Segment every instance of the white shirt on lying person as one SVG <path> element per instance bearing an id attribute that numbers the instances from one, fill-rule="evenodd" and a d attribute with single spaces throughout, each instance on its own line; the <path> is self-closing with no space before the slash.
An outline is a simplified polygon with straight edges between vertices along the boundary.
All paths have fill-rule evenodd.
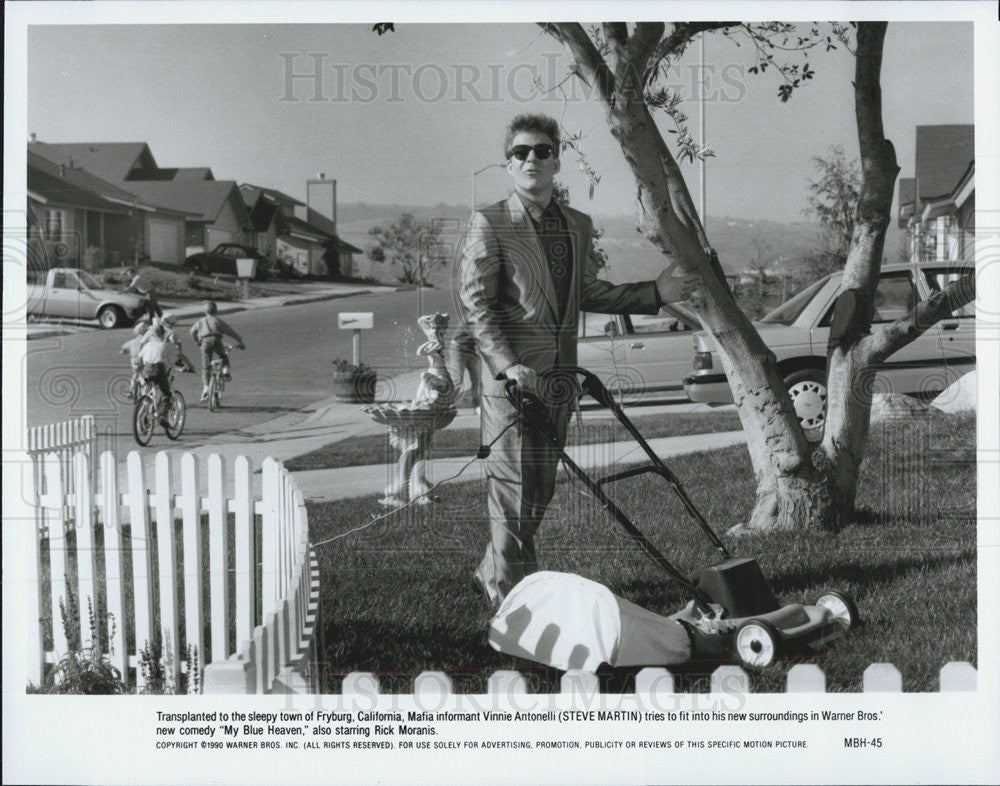
<path id="1" fill-rule="evenodd" d="M 651 612 L 617 596 L 601 584 L 574 574 L 542 571 L 528 575 L 512 588 L 489 625 L 489 642 L 494 649 L 561 669 L 580 669 L 593 672 L 604 662 L 612 666 L 663 665 L 688 661 L 691 656 L 690 638 L 680 622 Z"/>
<path id="2" fill-rule="evenodd" d="M 149 339 L 143 346 L 139 354 L 139 360 L 144 364 L 152 364 L 161 363 L 168 367 L 172 366 L 177 361 L 179 354 L 176 345 L 171 341 L 164 339 L 159 339 L 154 337 Z"/>

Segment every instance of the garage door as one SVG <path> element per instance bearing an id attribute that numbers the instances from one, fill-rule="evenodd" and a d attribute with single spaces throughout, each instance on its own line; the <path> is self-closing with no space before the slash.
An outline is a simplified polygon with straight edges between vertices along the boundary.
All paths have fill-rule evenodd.
<path id="1" fill-rule="evenodd" d="M 152 260 L 174 264 L 180 264 L 183 260 L 182 248 L 181 227 L 178 223 L 159 220 L 150 218 L 148 235 L 149 241 L 149 253 Z"/>

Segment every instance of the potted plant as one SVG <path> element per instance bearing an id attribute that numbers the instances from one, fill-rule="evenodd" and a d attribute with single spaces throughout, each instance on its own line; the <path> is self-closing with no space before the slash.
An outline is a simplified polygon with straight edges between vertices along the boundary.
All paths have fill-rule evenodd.
<path id="1" fill-rule="evenodd" d="M 355 365 L 343 359 L 338 358 L 333 361 L 333 389 L 334 395 L 339 401 L 363 403 L 373 403 L 375 399 L 375 390 L 377 379 L 377 373 L 375 369 L 364 364 Z"/>

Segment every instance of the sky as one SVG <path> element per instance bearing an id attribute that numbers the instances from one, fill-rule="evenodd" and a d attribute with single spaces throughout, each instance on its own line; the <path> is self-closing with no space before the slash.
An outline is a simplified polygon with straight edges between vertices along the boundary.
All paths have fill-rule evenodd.
<path id="1" fill-rule="evenodd" d="M 603 107 L 566 73 L 571 60 L 559 44 L 531 24 L 399 24 L 394 32 L 379 37 L 366 25 L 113 25 L 33 26 L 28 30 L 27 127 L 42 142 L 147 142 L 160 167 L 209 166 L 217 178 L 270 186 L 303 199 L 306 179 L 322 172 L 338 181 L 338 201 L 389 204 L 469 204 L 475 171 L 502 161 L 503 126 L 517 113 L 542 111 L 557 117 L 569 132 L 582 134 L 580 148 L 600 178 L 592 200 L 575 154 L 565 153 L 561 177 L 577 207 L 601 215 L 634 213 L 635 183 L 604 120 Z M 777 97 L 778 77 L 746 73 L 752 63 L 749 45 L 714 35 L 706 37 L 706 142 L 716 153 L 706 164 L 707 216 L 802 221 L 813 156 L 828 154 L 831 145 L 841 145 L 852 158 L 858 154 L 851 85 L 855 60 L 847 51 L 813 52 L 806 58 L 817 76 L 783 105 Z M 971 23 L 891 23 L 886 38 L 882 78 L 886 132 L 896 147 L 902 177 L 912 176 L 916 125 L 973 122 L 973 31 Z M 693 45 L 671 72 L 668 85 L 681 93 L 693 135 L 699 137 L 697 45 Z M 501 168 L 492 168 L 474 178 L 479 202 L 502 196 L 508 182 Z M 686 163 L 682 166 L 693 194 L 698 192 L 698 166 Z M 669 118 L 660 118 L 661 129 L 673 128 Z M 321 79 L 291 75 L 314 73 L 318 67 Z M 564 88 L 538 92 L 562 82 Z"/>

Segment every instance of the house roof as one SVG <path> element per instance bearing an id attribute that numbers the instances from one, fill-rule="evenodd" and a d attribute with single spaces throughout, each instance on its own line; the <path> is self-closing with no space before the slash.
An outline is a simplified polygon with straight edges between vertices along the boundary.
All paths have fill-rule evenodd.
<path id="1" fill-rule="evenodd" d="M 28 175 L 28 189 L 46 200 L 88 209 L 119 213 L 127 213 L 132 206 L 143 210 L 178 216 L 188 215 L 188 211 L 156 207 L 141 202 L 137 195 L 94 175 L 88 171 L 55 163 L 35 153 L 30 148 L 27 153 Z"/>
<path id="2" fill-rule="evenodd" d="M 143 169 L 155 168 L 156 164 L 147 144 L 143 142 L 117 143 L 67 143 L 51 144 L 40 142 L 29 142 L 29 149 L 53 162 L 84 169 L 103 179 L 115 182 L 125 181 L 132 170 L 138 166 Z"/>
<path id="3" fill-rule="evenodd" d="M 181 180 L 200 181 L 212 181 L 216 178 L 209 167 L 167 168 L 157 168 L 150 169 L 132 169 L 127 182 L 140 181 L 177 181 Z"/>
<path id="4" fill-rule="evenodd" d="M 274 219 L 277 223 L 276 230 L 279 235 L 288 231 L 288 223 L 279 205 L 264 199 L 258 201 L 251 207 L 248 203 L 251 224 L 255 231 L 267 231 Z M 245 197 L 241 188 L 241 194 Z"/>
<path id="5" fill-rule="evenodd" d="M 954 125 L 916 126 L 916 198 L 923 202 L 950 195 L 961 177 L 975 157 L 974 140 L 974 126 L 970 124 Z"/>
<path id="6" fill-rule="evenodd" d="M 215 220 L 225 203 L 232 197 L 237 189 L 235 181 L 225 181 L 185 180 L 168 181 L 130 181 L 129 186 L 143 199 L 156 204 L 197 216 L 196 220 L 211 222 Z M 236 193 L 234 202 L 243 207 L 243 203 Z M 249 225 L 249 219 L 244 208 L 245 223 Z"/>
<path id="7" fill-rule="evenodd" d="M 355 246 L 340 238 L 338 238 L 338 249 L 341 251 L 346 251 L 354 253 L 365 253 L 362 249 L 358 248 Z"/>
<path id="8" fill-rule="evenodd" d="M 128 214 L 128 209 L 120 204 L 109 201 L 93 190 L 73 182 L 74 178 L 60 177 L 57 166 L 55 174 L 46 167 L 37 166 L 29 155 L 26 184 L 29 197 L 44 204 L 80 208 L 87 210 L 118 214 Z M 52 166 L 51 162 L 44 162 Z"/>
<path id="9" fill-rule="evenodd" d="M 268 188 L 250 184 L 240 184 L 240 191 L 248 205 L 254 203 L 263 195 L 276 203 L 297 206 L 305 206 L 305 203 L 276 189 Z"/>
<path id="10" fill-rule="evenodd" d="M 294 234 L 311 238 L 321 242 L 326 242 L 336 239 L 334 235 L 331 235 L 317 228 L 310 223 L 295 216 L 287 218 L 290 231 Z"/>

